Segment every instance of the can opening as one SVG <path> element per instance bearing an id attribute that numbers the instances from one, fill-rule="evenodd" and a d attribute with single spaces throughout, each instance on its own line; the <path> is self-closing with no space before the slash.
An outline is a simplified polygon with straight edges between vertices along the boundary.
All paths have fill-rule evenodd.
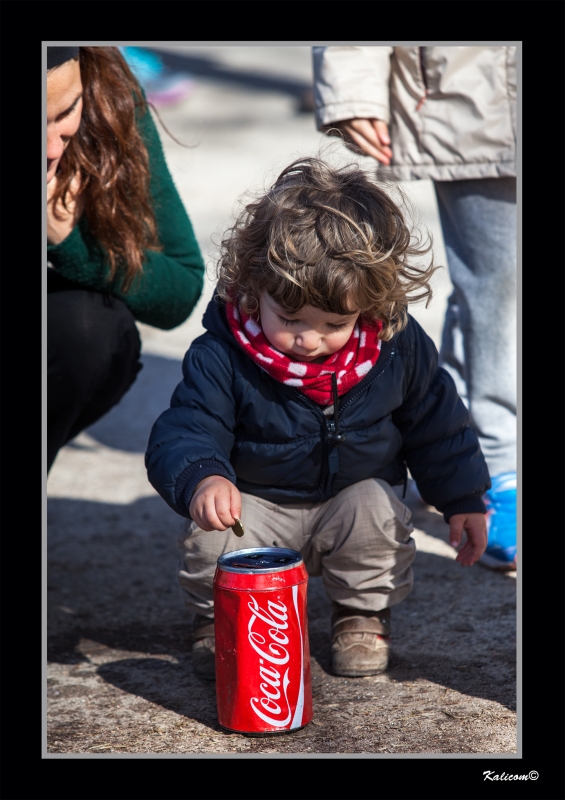
<path id="1" fill-rule="evenodd" d="M 302 562 L 302 557 L 299 552 L 284 548 L 248 548 L 250 549 L 226 553 L 218 559 L 218 566 L 225 569 L 252 571 L 273 571 L 290 568 Z"/>

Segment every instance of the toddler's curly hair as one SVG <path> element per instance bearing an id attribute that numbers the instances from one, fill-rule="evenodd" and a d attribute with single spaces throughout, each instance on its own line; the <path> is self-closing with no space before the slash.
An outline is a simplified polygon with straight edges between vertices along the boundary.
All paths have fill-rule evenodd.
<path id="1" fill-rule="evenodd" d="M 218 271 L 217 294 L 226 302 L 238 302 L 249 315 L 258 315 L 260 293 L 266 291 L 287 313 L 296 313 L 306 304 L 328 312 L 345 315 L 360 311 L 365 321 L 382 320 L 380 339 L 387 340 L 407 325 L 407 303 L 425 299 L 429 303 L 432 293 L 429 281 L 436 268 L 432 258 L 427 266 L 409 263 L 409 259 L 427 254 L 432 249 L 431 236 L 426 244 L 409 229 L 400 207 L 356 163 L 334 168 L 319 158 L 302 158 L 285 167 L 267 194 L 246 206 L 222 242 Z"/>

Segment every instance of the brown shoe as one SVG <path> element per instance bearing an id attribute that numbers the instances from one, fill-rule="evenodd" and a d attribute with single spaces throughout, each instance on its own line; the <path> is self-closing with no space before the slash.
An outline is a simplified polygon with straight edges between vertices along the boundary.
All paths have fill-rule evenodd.
<path id="1" fill-rule="evenodd" d="M 370 612 L 347 608 L 334 603 L 334 613 L 332 617 L 333 638 L 332 643 L 332 666 L 334 674 L 342 676 L 357 677 L 374 675 L 384 672 L 388 665 L 390 645 L 390 608 L 377 612 Z"/>
<path id="2" fill-rule="evenodd" d="M 193 669 L 195 674 L 199 677 L 208 680 L 215 680 L 215 645 L 214 622 L 215 621 L 197 614 L 193 623 L 193 635 L 194 643 L 192 651 L 193 659 Z"/>

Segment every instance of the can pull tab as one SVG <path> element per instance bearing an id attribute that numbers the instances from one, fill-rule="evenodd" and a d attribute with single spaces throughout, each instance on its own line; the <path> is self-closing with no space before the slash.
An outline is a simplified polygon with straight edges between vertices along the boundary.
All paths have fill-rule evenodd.
<path id="1" fill-rule="evenodd" d="M 244 533 L 244 528 L 241 522 L 238 518 L 235 518 L 235 523 L 232 527 L 232 531 L 239 537 L 243 537 Z"/>

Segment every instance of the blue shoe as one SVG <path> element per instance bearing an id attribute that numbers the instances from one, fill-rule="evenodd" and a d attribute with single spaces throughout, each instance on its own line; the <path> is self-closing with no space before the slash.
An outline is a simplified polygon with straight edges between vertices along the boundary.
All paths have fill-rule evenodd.
<path id="1" fill-rule="evenodd" d="M 492 569 L 504 571 L 516 570 L 516 472 L 508 472 L 495 476 L 492 480 L 492 486 L 484 498 L 487 509 L 488 544 L 484 554 L 480 559 L 480 563 Z"/>

